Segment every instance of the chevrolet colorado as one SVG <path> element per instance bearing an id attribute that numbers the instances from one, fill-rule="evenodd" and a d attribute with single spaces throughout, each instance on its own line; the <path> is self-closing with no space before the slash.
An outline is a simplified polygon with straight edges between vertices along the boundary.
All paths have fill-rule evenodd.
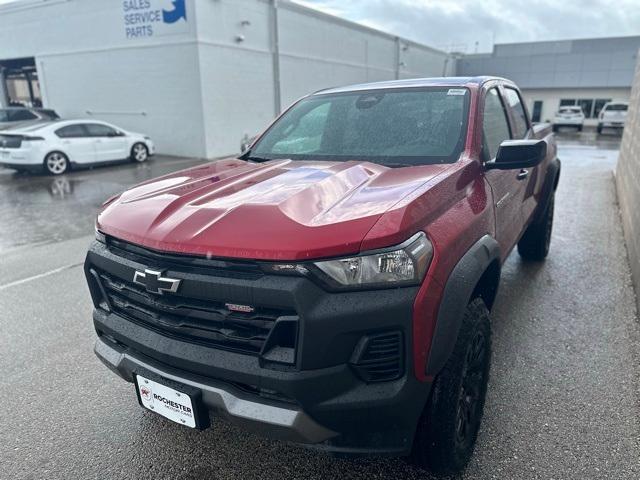
<path id="1" fill-rule="evenodd" d="M 217 414 L 269 436 L 340 454 L 403 455 L 439 474 L 461 471 L 471 458 L 482 415 L 490 363 L 490 312 L 495 300 L 502 264 L 515 246 L 525 260 L 543 260 L 549 251 L 556 189 L 561 171 L 550 126 L 532 125 L 516 84 L 501 78 L 479 77 L 402 80 L 329 89 L 302 98 L 281 115 L 240 157 L 224 159 L 148 181 L 106 201 L 98 216 L 95 239 L 86 257 L 85 271 L 95 308 L 96 354 L 110 369 L 134 385 L 141 406 L 195 429 L 205 429 Z"/>

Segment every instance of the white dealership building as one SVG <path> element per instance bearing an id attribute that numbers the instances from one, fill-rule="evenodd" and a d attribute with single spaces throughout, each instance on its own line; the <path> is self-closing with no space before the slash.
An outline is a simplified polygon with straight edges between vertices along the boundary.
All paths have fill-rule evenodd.
<path id="1" fill-rule="evenodd" d="M 22 0 L 0 6 L 0 107 L 9 103 L 43 104 L 67 118 L 97 118 L 152 136 L 160 153 L 197 157 L 214 157 L 238 152 L 242 139 L 260 132 L 281 110 L 300 97 L 315 90 L 344 84 L 400 78 L 452 75 L 498 75 L 513 79 L 522 87 L 535 120 L 546 121 L 561 104 L 580 104 L 591 118 L 606 100 L 628 100 L 640 37 L 497 45 L 491 54 L 461 56 L 454 55 L 309 9 L 287 0 Z"/>
<path id="2" fill-rule="evenodd" d="M 640 36 L 620 37 L 504 44 L 496 45 L 491 53 L 464 56 L 457 61 L 457 75 L 493 74 L 508 78 L 517 83 L 522 90 L 534 121 L 550 121 L 560 106 L 576 105 L 581 107 L 586 117 L 585 125 L 597 125 L 597 115 L 604 104 L 609 101 L 629 101 L 640 42 Z"/>
<path id="3" fill-rule="evenodd" d="M 288 1 L 235 0 L 22 0 L 0 6 L 0 66 L 3 70 L 5 100 L 42 103 L 67 118 L 90 117 L 112 122 L 126 129 L 146 133 L 152 137 L 161 153 L 200 157 L 213 157 L 237 152 L 243 137 L 258 134 L 280 111 L 301 96 L 318 89 L 352 83 L 410 77 L 452 75 L 456 63 L 444 52 L 309 9 Z"/>

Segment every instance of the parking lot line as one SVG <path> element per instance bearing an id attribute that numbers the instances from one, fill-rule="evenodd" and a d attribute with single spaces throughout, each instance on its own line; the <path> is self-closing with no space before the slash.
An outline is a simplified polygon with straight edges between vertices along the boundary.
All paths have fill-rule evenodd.
<path id="1" fill-rule="evenodd" d="M 69 269 L 83 265 L 83 262 L 76 263 L 67 265 L 35 275 L 18 280 L 2 285 L 0 285 L 0 291 L 26 283 L 35 280 L 55 274 Z"/>

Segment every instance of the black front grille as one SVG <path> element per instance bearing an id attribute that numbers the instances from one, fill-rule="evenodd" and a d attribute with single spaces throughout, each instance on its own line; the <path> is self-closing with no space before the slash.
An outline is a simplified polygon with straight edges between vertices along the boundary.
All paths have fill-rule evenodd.
<path id="1" fill-rule="evenodd" d="M 275 309 L 254 307 L 254 311 L 245 313 L 230 310 L 225 303 L 193 298 L 178 294 L 157 295 L 147 292 L 145 288 L 130 281 L 125 281 L 107 272 L 93 268 L 107 298 L 108 306 L 114 313 L 167 335 L 189 341 L 251 354 L 260 354 L 278 319 L 285 317 L 289 323 L 296 316 L 293 312 Z M 295 337 L 290 343 L 289 348 L 294 348 Z"/>
<path id="2" fill-rule="evenodd" d="M 23 137 L 19 135 L 0 135 L 0 148 L 5 148 L 16 149 L 21 147 L 22 139 Z"/>
<path id="3" fill-rule="evenodd" d="M 352 365 L 361 378 L 369 383 L 395 380 L 403 375 L 403 338 L 401 332 L 388 332 L 364 337 L 357 346 L 352 359 Z"/>
<path id="4" fill-rule="evenodd" d="M 234 278 L 254 280 L 262 277 L 264 273 L 256 262 L 246 261 L 238 261 L 218 259 L 209 259 L 205 257 L 155 251 L 125 242 L 108 236 L 107 243 L 109 251 L 116 255 L 147 266 L 159 265 L 164 269 L 177 269 L 184 272 L 229 278 Z"/>

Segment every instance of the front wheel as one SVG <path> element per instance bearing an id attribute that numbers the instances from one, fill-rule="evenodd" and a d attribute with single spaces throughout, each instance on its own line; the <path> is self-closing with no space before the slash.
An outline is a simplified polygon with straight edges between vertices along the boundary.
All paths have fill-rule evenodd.
<path id="1" fill-rule="evenodd" d="M 545 260 L 549 252 L 553 225 L 554 211 L 554 198 L 556 196 L 552 193 L 546 210 L 542 218 L 536 221 L 529 226 L 520 240 L 518 244 L 518 252 L 523 259 L 537 261 Z"/>
<path id="2" fill-rule="evenodd" d="M 55 151 L 50 153 L 46 155 L 44 162 L 44 167 L 47 173 L 54 175 L 59 175 L 63 174 L 69 170 L 69 162 L 68 158 L 64 153 Z"/>
<path id="3" fill-rule="evenodd" d="M 140 163 L 145 162 L 149 156 L 149 152 L 147 147 L 144 143 L 138 142 L 133 145 L 131 151 L 131 160 L 135 162 Z"/>
<path id="4" fill-rule="evenodd" d="M 446 364 L 435 380 L 430 399 L 419 421 L 410 460 L 415 464 L 440 475 L 449 475 L 461 472 L 467 465 L 473 453 L 483 412 L 489 374 L 491 350 L 491 342 L 489 312 L 482 299 L 476 297 L 466 308 L 454 350 Z"/>

